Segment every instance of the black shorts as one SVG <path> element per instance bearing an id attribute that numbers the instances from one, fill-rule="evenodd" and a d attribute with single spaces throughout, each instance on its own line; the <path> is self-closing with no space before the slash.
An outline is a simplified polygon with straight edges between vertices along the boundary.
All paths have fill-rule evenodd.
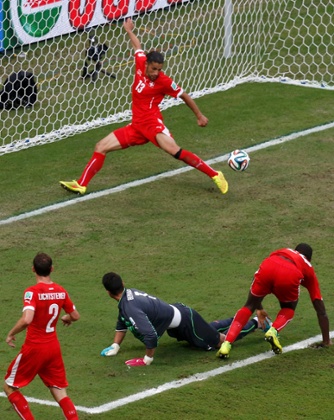
<path id="1" fill-rule="evenodd" d="M 167 330 L 167 334 L 171 337 L 175 338 L 179 341 L 187 341 L 190 345 L 207 350 L 218 347 L 220 340 L 220 334 L 215 328 L 205 321 L 199 313 L 193 309 L 180 303 L 171 304 L 181 312 L 181 322 L 178 327 Z"/>

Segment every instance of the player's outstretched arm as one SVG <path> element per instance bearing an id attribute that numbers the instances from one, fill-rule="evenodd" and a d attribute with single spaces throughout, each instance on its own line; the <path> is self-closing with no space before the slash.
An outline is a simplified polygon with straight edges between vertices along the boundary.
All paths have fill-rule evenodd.
<path id="1" fill-rule="evenodd" d="M 208 123 L 208 118 L 203 115 L 195 102 L 190 96 L 190 95 L 185 92 L 184 91 L 180 97 L 185 103 L 192 111 L 195 115 L 197 119 L 197 124 L 201 127 L 205 127 Z"/>
<path id="2" fill-rule="evenodd" d="M 312 303 L 317 314 L 319 325 L 322 333 L 323 343 L 322 341 L 323 346 L 328 346 L 332 344 L 330 337 L 329 330 L 329 321 L 323 300 L 319 299 L 315 299 Z"/>
<path id="3" fill-rule="evenodd" d="M 117 355 L 120 349 L 120 346 L 124 339 L 126 334 L 126 330 L 120 330 L 115 332 L 114 341 L 109 347 L 105 348 L 101 351 L 101 356 L 113 356 Z"/>
<path id="4" fill-rule="evenodd" d="M 132 45 L 134 51 L 141 49 L 141 44 L 138 38 L 133 32 L 134 27 L 134 23 L 131 18 L 127 18 L 123 23 L 123 26 L 128 35 Z"/>

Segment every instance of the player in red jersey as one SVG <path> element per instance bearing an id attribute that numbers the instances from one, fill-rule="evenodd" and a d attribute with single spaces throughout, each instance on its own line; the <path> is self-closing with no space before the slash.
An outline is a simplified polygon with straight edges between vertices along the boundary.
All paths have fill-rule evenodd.
<path id="1" fill-rule="evenodd" d="M 66 419 L 74 420 L 79 419 L 74 405 L 65 390 L 68 385 L 60 347 L 56 332 L 56 325 L 62 309 L 67 313 L 61 317 L 63 324 L 67 326 L 78 320 L 80 316 L 66 290 L 61 286 L 51 281 L 50 274 L 53 270 L 52 260 L 47 254 L 38 253 L 33 260 L 33 271 L 36 277 L 36 285 L 27 288 L 24 293 L 24 300 L 23 313 L 21 317 L 7 335 L 6 341 L 9 346 L 15 347 L 15 335 L 27 329 L 25 341 L 19 353 L 9 366 L 5 377 L 4 390 L 11 404 L 20 417 L 25 420 L 30 420 L 34 419 L 27 401 L 19 389 L 27 385 L 38 375 L 50 391 L 53 397 L 60 406 Z"/>
<path id="2" fill-rule="evenodd" d="M 278 354 L 282 353 L 282 347 L 278 339 L 278 332 L 282 330 L 293 318 L 299 297 L 300 285 L 304 286 L 308 291 L 315 310 L 317 314 L 319 324 L 322 334 L 322 341 L 318 346 L 328 346 L 332 344 L 329 333 L 329 322 L 316 274 L 310 262 L 312 257 L 312 249 L 308 244 L 300 243 L 294 250 L 287 248 L 277 250 L 270 254 L 270 256 L 263 261 L 255 274 L 245 306 L 240 309 L 236 314 L 224 341 L 216 355 L 222 358 L 228 358 L 231 346 L 255 309 L 262 309 L 262 301 L 266 295 L 273 293 L 279 301 L 281 308 L 272 324 L 272 326 L 265 334 L 265 340 L 269 342 L 274 353 Z"/>
<path id="3" fill-rule="evenodd" d="M 74 193 L 84 194 L 90 181 L 102 167 L 107 153 L 137 145 L 142 145 L 150 142 L 176 158 L 210 176 L 224 195 L 228 190 L 228 184 L 222 172 L 214 170 L 195 154 L 178 146 L 168 129 L 164 124 L 163 119 L 159 106 L 166 95 L 176 98 L 181 98 L 196 116 L 198 126 L 205 127 L 209 121 L 201 112 L 195 102 L 187 93 L 162 71 L 164 56 L 156 50 L 145 54 L 137 37 L 133 32 L 134 24 L 130 17 L 124 21 L 123 26 L 129 37 L 135 52 L 135 76 L 132 88 L 132 122 L 125 127 L 119 128 L 97 143 L 93 154 L 79 179 L 74 181 L 59 181 L 62 187 Z"/>

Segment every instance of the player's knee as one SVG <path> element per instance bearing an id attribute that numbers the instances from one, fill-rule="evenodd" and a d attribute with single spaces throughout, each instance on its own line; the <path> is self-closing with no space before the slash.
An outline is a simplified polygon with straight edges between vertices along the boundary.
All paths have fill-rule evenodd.
<path id="1" fill-rule="evenodd" d="M 121 147 L 120 143 L 116 137 L 113 133 L 110 133 L 110 134 L 101 140 L 97 143 L 96 143 L 94 151 L 103 154 L 107 154 L 108 152 L 116 150 L 121 149 Z"/>
<path id="2" fill-rule="evenodd" d="M 182 152 L 182 148 L 180 148 L 178 152 L 172 156 L 176 159 L 179 159 Z"/>
<path id="3" fill-rule="evenodd" d="M 8 396 L 17 390 L 18 390 L 18 389 L 11 387 L 5 382 L 4 381 L 3 389 L 6 395 Z"/>
<path id="4" fill-rule="evenodd" d="M 102 142 L 103 141 L 98 141 L 100 142 L 96 143 L 94 150 L 96 152 L 100 153 L 104 153 L 104 146 Z"/>

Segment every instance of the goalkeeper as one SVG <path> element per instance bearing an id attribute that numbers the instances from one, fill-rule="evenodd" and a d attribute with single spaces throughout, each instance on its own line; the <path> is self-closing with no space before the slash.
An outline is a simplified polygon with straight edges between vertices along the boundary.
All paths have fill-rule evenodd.
<path id="1" fill-rule="evenodd" d="M 175 141 L 168 129 L 164 124 L 163 119 L 159 106 L 166 95 L 182 99 L 195 115 L 199 127 L 205 127 L 209 120 L 202 114 L 195 102 L 188 94 L 169 77 L 162 72 L 164 57 L 160 52 L 154 51 L 145 54 L 137 37 L 133 32 L 134 25 L 132 20 L 128 18 L 124 22 L 123 26 L 133 46 L 135 58 L 135 76 L 132 88 L 132 122 L 128 125 L 115 130 L 97 143 L 92 156 L 78 180 L 70 181 L 60 181 L 60 185 L 67 190 L 79 194 L 85 194 L 88 184 L 98 171 L 102 169 L 107 153 L 134 146 L 142 145 L 150 142 L 175 158 L 197 169 L 211 178 L 224 195 L 228 190 L 228 184 L 222 172 L 214 170 L 195 154 L 180 147 Z"/>
<path id="2" fill-rule="evenodd" d="M 152 363 L 159 338 L 167 331 L 168 336 L 175 338 L 179 341 L 186 341 L 192 346 L 208 350 L 218 349 L 225 339 L 225 334 L 234 318 L 207 323 L 197 311 L 181 303 L 169 304 L 140 290 L 125 287 L 121 278 L 118 274 L 111 272 L 103 275 L 102 282 L 110 297 L 118 302 L 119 314 L 113 344 L 101 351 L 101 356 L 113 356 L 117 354 L 128 330 L 132 331 L 133 335 L 145 344 L 146 350 L 144 357 L 132 359 L 125 362 L 128 366 L 135 366 L 148 365 Z M 241 338 L 258 328 L 258 324 L 264 326 L 265 316 L 261 320 L 256 318 L 249 321 L 240 333 L 238 338 Z M 259 315 L 263 315 L 263 311 Z"/>

